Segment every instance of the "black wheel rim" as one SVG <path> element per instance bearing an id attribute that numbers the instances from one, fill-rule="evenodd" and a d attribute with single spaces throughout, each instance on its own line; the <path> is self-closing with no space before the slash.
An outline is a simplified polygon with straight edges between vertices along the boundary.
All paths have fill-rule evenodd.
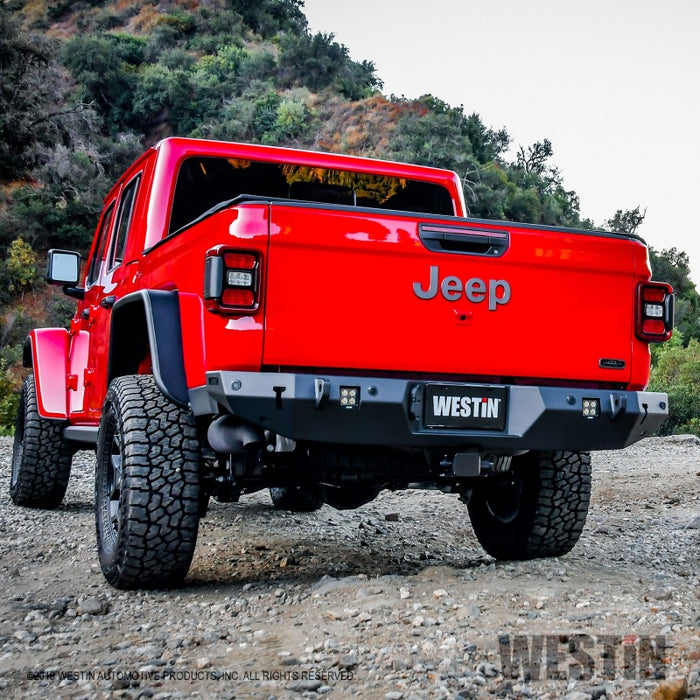
<path id="1" fill-rule="evenodd" d="M 523 478 L 514 474 L 509 474 L 494 481 L 487 492 L 485 500 L 487 508 L 494 518 L 503 523 L 510 523 L 514 521 L 520 512 L 522 503 L 524 489 L 523 486 Z"/>
<path id="2" fill-rule="evenodd" d="M 115 538 L 119 530 L 119 507 L 121 495 L 122 481 L 122 466 L 123 462 L 122 451 L 122 442 L 120 433 L 115 425 L 109 440 L 109 451 L 105 458 L 106 462 L 107 490 L 107 496 L 109 503 L 109 524 L 112 534 Z"/>
<path id="3" fill-rule="evenodd" d="M 10 485 L 13 489 L 18 482 L 20 469 L 23 460 L 24 444 L 25 403 L 24 394 L 22 394 L 20 400 L 15 428 L 12 463 L 11 466 L 11 479 Z"/>

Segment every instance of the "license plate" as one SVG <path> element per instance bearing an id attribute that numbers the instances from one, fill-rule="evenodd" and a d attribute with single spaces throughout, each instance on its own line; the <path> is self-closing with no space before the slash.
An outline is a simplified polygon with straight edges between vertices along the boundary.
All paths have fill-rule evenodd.
<path id="1" fill-rule="evenodd" d="M 507 402 L 507 389 L 503 387 L 493 387 L 469 385 L 427 384 L 425 388 L 424 409 L 424 422 L 426 427 L 439 428 L 503 430 L 506 424 Z"/>

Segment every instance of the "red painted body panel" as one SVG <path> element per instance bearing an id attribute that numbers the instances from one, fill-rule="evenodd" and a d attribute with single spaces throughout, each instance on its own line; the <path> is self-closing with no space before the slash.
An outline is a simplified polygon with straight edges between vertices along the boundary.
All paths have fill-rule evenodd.
<path id="1" fill-rule="evenodd" d="M 649 279 L 644 245 L 624 238 L 605 239 L 583 234 L 513 227 L 509 250 L 499 258 L 429 252 L 420 241 L 416 216 L 371 216 L 366 213 L 313 211 L 313 215 L 303 209 L 273 205 L 266 291 L 266 328 L 264 365 L 324 367 L 591 382 L 645 383 L 646 345 L 633 340 L 634 292 L 638 280 Z M 509 301 L 489 311 L 488 298 L 473 304 L 463 294 L 456 300 L 448 300 L 439 292 L 431 299 L 419 299 L 412 290 L 415 281 L 427 290 L 431 265 L 438 267 L 440 278 L 453 275 L 461 280 L 507 281 L 512 292 Z M 613 358 L 625 361 L 625 370 L 600 369 L 600 358 Z M 641 352 L 643 361 L 633 363 L 633 354 Z"/>
<path id="2" fill-rule="evenodd" d="M 85 371 L 88 365 L 89 339 L 90 334 L 85 330 L 76 332 L 71 339 L 69 363 L 69 376 L 74 377 L 73 384 L 74 389 L 69 390 L 69 411 L 71 415 L 76 416 L 84 413 L 85 385 Z"/>
<path id="3" fill-rule="evenodd" d="M 141 286 L 153 289 L 177 289 L 180 293 L 180 312 L 184 338 L 185 368 L 189 387 L 204 385 L 204 370 L 235 368 L 255 371 L 261 366 L 264 329 L 264 304 L 255 314 L 240 316 L 225 316 L 205 310 L 201 300 L 204 283 L 204 264 L 207 251 L 219 245 L 259 252 L 264 261 L 267 254 L 268 240 L 268 204 L 248 204 L 221 212 L 160 244 L 143 258 Z"/>
<path id="4" fill-rule="evenodd" d="M 30 339 L 39 413 L 45 418 L 62 419 L 67 419 L 67 392 L 66 387 L 68 360 L 68 330 L 61 328 L 45 328 L 32 330 L 29 335 Z"/>
<path id="5" fill-rule="evenodd" d="M 205 382 L 205 347 L 204 340 L 205 336 L 204 325 L 205 312 L 201 296 L 195 293 L 181 292 L 179 298 L 181 327 L 186 330 L 182 336 L 185 368 L 188 387 L 202 386 Z"/>

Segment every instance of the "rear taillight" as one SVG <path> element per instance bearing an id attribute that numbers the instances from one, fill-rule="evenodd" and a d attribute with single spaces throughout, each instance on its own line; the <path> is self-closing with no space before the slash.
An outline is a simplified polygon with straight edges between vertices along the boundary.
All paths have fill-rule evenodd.
<path id="1" fill-rule="evenodd" d="M 637 289 L 636 312 L 636 322 L 635 327 L 637 338 L 647 342 L 663 342 L 669 339 L 672 334 L 674 318 L 674 297 L 672 288 L 669 284 L 655 282 L 639 283 Z"/>
<path id="2" fill-rule="evenodd" d="M 256 311 L 259 305 L 260 281 L 260 260 L 257 252 L 222 250 L 215 249 L 207 254 L 205 263 L 204 298 L 208 309 L 225 313 L 250 313 Z"/>

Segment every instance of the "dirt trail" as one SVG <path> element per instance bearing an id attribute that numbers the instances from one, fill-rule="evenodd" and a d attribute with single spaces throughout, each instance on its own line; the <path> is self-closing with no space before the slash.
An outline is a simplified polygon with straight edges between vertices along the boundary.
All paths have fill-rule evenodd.
<path id="1" fill-rule="evenodd" d="M 687 684 L 689 697 L 700 697 L 700 441 L 690 438 L 649 439 L 624 451 L 595 453 L 593 503 L 581 541 L 571 553 L 558 559 L 498 564 L 482 552 L 471 530 L 466 508 L 455 496 L 423 491 L 384 493 L 374 502 L 355 511 L 335 511 L 326 506 L 313 515 L 275 512 L 265 492 L 243 498 L 239 504 L 214 504 L 201 524 L 197 550 L 185 587 L 177 591 L 121 592 L 106 584 L 97 565 L 92 498 L 93 454 L 78 454 L 65 503 L 54 512 L 20 509 L 11 504 L 8 493 L 11 440 L 0 439 L 0 578 L 6 590 L 0 604 L 0 692 L 4 698 L 176 698 L 193 696 L 229 698 L 363 697 L 396 700 L 412 698 L 644 698 L 675 678 Z"/>

